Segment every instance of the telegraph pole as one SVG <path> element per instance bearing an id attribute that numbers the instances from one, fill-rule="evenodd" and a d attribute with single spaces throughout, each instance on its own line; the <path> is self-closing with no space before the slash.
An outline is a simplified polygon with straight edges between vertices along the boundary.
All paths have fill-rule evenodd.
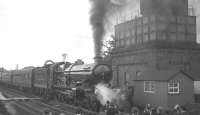
<path id="1" fill-rule="evenodd" d="M 66 59 L 66 57 L 69 56 L 65 53 L 62 54 L 63 60 L 64 63 Z"/>

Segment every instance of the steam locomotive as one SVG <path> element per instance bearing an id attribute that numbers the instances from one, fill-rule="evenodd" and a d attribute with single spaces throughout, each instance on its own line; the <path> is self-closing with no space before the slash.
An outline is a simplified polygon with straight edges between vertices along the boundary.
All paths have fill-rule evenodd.
<path id="1" fill-rule="evenodd" d="M 50 60 L 47 60 L 44 65 L 45 66 L 39 67 L 27 67 L 19 70 L 3 71 L 0 72 L 0 80 L 1 84 L 7 85 L 9 87 L 15 88 L 22 91 L 29 92 L 36 94 L 48 100 L 55 99 L 69 104 L 78 105 L 82 105 L 82 107 L 90 109 L 92 107 L 86 107 L 85 101 L 86 102 L 91 102 L 89 105 L 94 107 L 92 103 L 96 102 L 94 91 L 94 88 L 97 83 L 102 82 L 108 83 L 112 78 L 111 75 L 112 77 L 111 67 L 108 65 L 103 63 L 99 63 L 85 64 L 79 60 L 72 64 L 73 63 L 67 62 L 58 62 L 56 63 Z"/>

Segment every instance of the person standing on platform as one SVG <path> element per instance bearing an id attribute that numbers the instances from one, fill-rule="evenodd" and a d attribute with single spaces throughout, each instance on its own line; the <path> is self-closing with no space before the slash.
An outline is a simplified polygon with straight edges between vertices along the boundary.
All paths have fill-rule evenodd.
<path id="1" fill-rule="evenodd" d="M 106 115 L 115 115 L 119 113 L 117 109 L 115 108 L 113 104 L 110 104 L 110 105 L 106 112 Z"/>
<path id="2" fill-rule="evenodd" d="M 99 112 L 98 115 L 106 115 L 106 113 L 103 107 L 101 107 Z"/>

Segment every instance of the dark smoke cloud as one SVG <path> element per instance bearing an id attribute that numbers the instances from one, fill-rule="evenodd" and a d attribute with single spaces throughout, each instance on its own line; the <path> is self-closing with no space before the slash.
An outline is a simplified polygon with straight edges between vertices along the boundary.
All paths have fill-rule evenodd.
<path id="1" fill-rule="evenodd" d="M 95 54 L 96 56 L 100 56 L 101 48 L 102 44 L 102 40 L 105 34 L 105 30 L 104 26 L 105 20 L 107 9 L 107 5 L 109 2 L 109 0 L 90 0 L 92 4 L 92 8 L 91 13 L 90 22 L 92 26 L 93 31 L 93 35 L 95 47 Z"/>
<path id="2" fill-rule="evenodd" d="M 124 7 L 126 6 L 129 1 L 130 0 L 90 0 L 90 2 L 92 6 L 92 8 L 90 12 L 91 16 L 90 18 L 90 22 L 92 26 L 93 31 L 93 35 L 95 47 L 95 56 L 100 56 L 102 51 L 102 49 L 103 39 L 106 33 L 106 25 L 110 24 L 109 23 L 109 15 L 111 15 L 120 10 Z"/>
<path id="3" fill-rule="evenodd" d="M 137 12 L 138 12 L 139 6 L 139 0 L 90 0 L 91 5 L 92 5 L 90 21 L 91 25 L 92 25 L 94 42 L 95 46 L 95 55 L 97 56 L 101 55 L 102 48 L 102 44 L 104 37 L 107 32 L 108 27 L 111 27 L 113 23 L 108 19 L 111 17 L 117 13 L 118 13 L 119 17 L 123 18 L 124 10 L 126 11 L 124 12 L 129 12 L 133 13 L 129 15 L 131 15 Z M 195 8 L 195 14 L 197 17 L 197 36 L 199 43 L 200 41 L 199 37 L 200 35 L 200 0 L 187 0 L 189 1 L 189 5 Z M 166 2 L 166 5 L 168 1 L 163 0 Z"/>

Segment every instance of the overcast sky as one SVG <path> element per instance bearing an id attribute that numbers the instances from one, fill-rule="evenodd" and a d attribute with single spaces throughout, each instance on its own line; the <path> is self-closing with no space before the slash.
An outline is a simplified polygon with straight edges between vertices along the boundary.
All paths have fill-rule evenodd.
<path id="1" fill-rule="evenodd" d="M 0 52 L 0 67 L 4 67 L 8 69 L 15 69 L 17 63 L 20 69 L 25 66 L 41 66 L 46 60 L 50 59 L 54 61 L 62 61 L 62 53 L 67 53 L 68 55 L 67 60 L 71 62 L 77 59 L 83 59 L 86 63 L 93 62 L 94 53 L 93 42 L 92 36 L 91 27 L 89 23 L 89 13 L 90 7 L 89 0 L 0 0 Z"/>
<path id="2" fill-rule="evenodd" d="M 42 66 L 46 60 L 61 61 L 63 52 L 68 54 L 67 61 L 73 62 L 78 59 L 82 59 L 87 63 L 92 63 L 94 55 L 94 47 L 91 27 L 89 21 L 89 13 L 90 7 L 89 0 L 0 0 L 0 67 L 4 67 L 7 69 L 15 69 L 17 64 L 22 68 L 26 66 Z M 197 28 L 200 28 L 199 24 L 200 20 L 199 16 L 200 12 L 199 6 L 200 4 L 199 0 L 190 0 L 197 10 Z M 134 6 L 130 5 L 130 8 L 128 8 L 129 13 L 133 11 L 137 13 L 138 9 L 137 5 L 133 2 Z M 131 10 L 129 9 L 134 8 Z"/>

